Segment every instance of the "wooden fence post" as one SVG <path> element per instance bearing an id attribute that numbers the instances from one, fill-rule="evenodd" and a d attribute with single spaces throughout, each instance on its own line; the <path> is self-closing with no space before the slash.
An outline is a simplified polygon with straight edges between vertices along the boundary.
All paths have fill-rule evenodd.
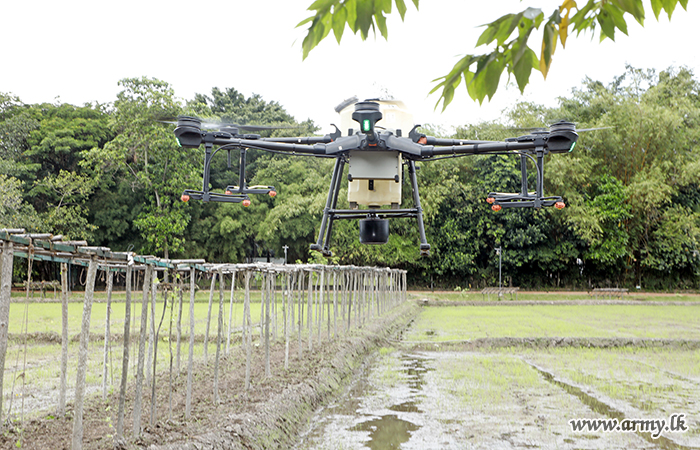
<path id="1" fill-rule="evenodd" d="M 245 385 L 246 392 L 250 387 L 251 366 L 252 338 L 252 323 L 250 307 L 250 270 L 245 270 L 245 283 L 244 306 L 244 328 L 243 332 L 244 336 L 244 342 L 246 354 Z"/>
<path id="2" fill-rule="evenodd" d="M 126 288 L 124 333 L 123 352 L 122 369 L 119 400 L 117 426 L 117 439 L 121 440 L 123 436 L 123 429 L 125 401 L 128 378 L 130 343 L 131 313 L 131 292 L 133 259 L 130 260 L 126 268 L 126 273 L 125 290 Z"/>
<path id="3" fill-rule="evenodd" d="M 264 335 L 265 357 L 265 377 L 271 377 L 270 360 L 270 300 L 271 295 L 270 282 L 272 278 L 272 273 L 263 272 L 263 284 L 265 287 L 264 292 L 260 294 L 264 297 L 264 306 L 261 302 L 261 309 L 264 309 Z M 261 323 L 261 327 L 263 327 L 263 323 Z"/>
<path id="4" fill-rule="evenodd" d="M 146 267 L 144 275 L 142 305 L 140 321 L 140 330 L 139 345 L 137 367 L 137 378 L 135 390 L 133 417 L 133 432 L 134 438 L 138 438 L 141 431 L 142 397 L 145 351 L 148 316 L 148 300 L 151 289 L 150 285 L 153 275 L 153 266 L 149 264 Z"/>
<path id="5" fill-rule="evenodd" d="M 195 340 L 195 324 L 194 313 L 195 291 L 195 277 L 196 275 L 195 268 L 190 268 L 190 292 L 189 315 L 190 326 L 189 337 L 188 362 L 187 384 L 186 399 L 186 411 L 185 415 L 186 419 L 190 419 L 191 415 L 193 372 L 193 355 Z"/>
<path id="6" fill-rule="evenodd" d="M 83 428 L 83 407 L 85 391 L 85 384 L 88 356 L 89 330 L 97 268 L 98 264 L 96 255 L 92 255 L 89 263 L 86 281 L 81 330 L 76 381 L 76 385 L 74 407 L 74 415 L 72 441 L 72 450 L 78 450 L 82 449 Z"/>
<path id="7" fill-rule="evenodd" d="M 222 270 L 220 268 L 218 273 L 219 277 L 219 307 L 217 327 L 217 341 L 215 359 L 214 393 L 214 403 L 218 404 L 220 400 L 219 397 L 219 388 L 218 384 L 219 378 L 219 367 L 220 353 L 223 335 L 224 298 L 225 282 Z"/>
<path id="8" fill-rule="evenodd" d="M 213 272 L 212 276 L 208 306 L 207 319 L 204 340 L 204 360 L 206 365 L 208 359 L 208 345 L 210 328 L 211 314 L 215 285 L 217 276 L 217 272 Z"/>
<path id="9" fill-rule="evenodd" d="M 114 272 L 107 268 L 107 299 L 104 338 L 103 372 L 103 400 L 106 400 L 108 392 L 108 383 L 107 381 L 109 373 L 109 369 L 111 369 L 109 355 L 110 357 L 110 332 L 111 310 L 111 304 L 113 284 L 113 278 Z"/>
<path id="10" fill-rule="evenodd" d="M 13 267 L 13 242 L 4 240 L 3 245 L 2 258 L 0 266 L 0 394 L 3 392 L 4 371 L 8 340 L 9 316 L 11 294 L 11 290 Z M 0 431 L 4 428 L 2 396 L 0 395 Z"/>
<path id="11" fill-rule="evenodd" d="M 62 330 L 61 339 L 62 343 L 61 358 L 60 390 L 59 394 L 58 415 L 61 418 L 65 416 L 67 381 L 68 342 L 68 270 L 67 263 L 61 263 L 61 300 L 62 322 Z"/>
<path id="12" fill-rule="evenodd" d="M 182 327 L 182 320 L 183 302 L 184 288 L 182 278 L 182 274 L 178 273 L 178 312 L 176 328 L 177 329 L 176 346 L 176 374 L 179 378 L 181 367 L 181 349 Z"/>
<path id="13" fill-rule="evenodd" d="M 227 356 L 230 350 L 230 345 L 232 330 L 233 311 L 234 303 L 234 298 L 236 279 L 237 272 L 238 271 L 234 270 L 231 277 L 230 301 L 227 333 L 226 352 Z"/>

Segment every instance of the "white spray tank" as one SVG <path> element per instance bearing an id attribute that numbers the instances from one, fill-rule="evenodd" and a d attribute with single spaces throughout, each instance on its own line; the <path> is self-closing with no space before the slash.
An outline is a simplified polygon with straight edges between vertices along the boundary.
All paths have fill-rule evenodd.
<path id="1" fill-rule="evenodd" d="M 401 203 L 402 171 L 402 163 L 401 156 L 398 151 L 350 151 L 349 156 L 349 173 L 348 200 L 352 209 L 360 205 L 376 208 L 385 205 L 389 205 L 393 208 L 399 208 Z M 388 100 L 373 99 L 367 100 L 378 104 L 383 117 L 376 125 L 378 131 L 390 131 L 395 135 L 401 135 L 406 136 L 413 127 L 413 117 L 403 102 L 399 100 Z M 340 115 L 340 128 L 342 135 L 355 134 L 359 129 L 359 124 L 352 119 L 352 115 L 355 110 L 355 105 L 358 101 L 356 97 L 346 100 L 335 108 Z"/>

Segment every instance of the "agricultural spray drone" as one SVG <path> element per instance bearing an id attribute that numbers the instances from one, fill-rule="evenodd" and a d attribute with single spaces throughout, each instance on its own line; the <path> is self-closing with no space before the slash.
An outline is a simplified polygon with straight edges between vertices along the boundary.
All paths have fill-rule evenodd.
<path id="1" fill-rule="evenodd" d="M 505 208 L 533 207 L 537 208 L 553 206 L 560 209 L 565 206 L 560 196 L 544 196 L 543 188 L 544 155 L 571 152 L 578 138 L 574 124 L 564 121 L 553 124 L 549 129 L 500 141 L 486 141 L 441 139 L 419 133 L 402 102 L 379 100 L 356 102 L 354 98 L 336 107 L 341 116 L 341 127 L 349 130 L 344 136 L 334 124 L 335 132 L 321 137 L 273 138 L 262 138 L 258 135 L 238 133 L 246 127 L 219 126 L 215 129 L 207 129 L 199 118 L 180 116 L 174 132 L 181 147 L 197 148 L 204 143 L 205 151 L 202 190 L 186 190 L 181 199 L 251 204 L 249 194 L 268 194 L 274 197 L 276 192 L 273 186 L 248 186 L 245 179 L 246 153 L 249 148 L 298 156 L 309 156 L 336 159 L 317 241 L 309 247 L 320 252 L 325 256 L 330 256 L 330 242 L 334 221 L 342 219 L 359 219 L 359 237 L 362 244 L 385 244 L 389 236 L 389 218 L 406 217 L 415 219 L 419 230 L 421 255 L 428 255 L 430 247 L 426 238 L 416 172 L 416 162 L 483 154 L 515 154 L 520 156 L 522 176 L 520 193 L 489 192 L 487 200 L 495 212 Z M 230 150 L 240 149 L 240 160 L 238 185 L 227 187 L 223 193 L 210 191 L 210 172 L 212 159 L 220 150 L 228 150 L 230 166 Z M 407 167 L 414 203 L 412 208 L 400 208 L 404 167 Z M 349 209 L 337 209 L 338 198 L 346 164 L 347 170 Z M 534 192 L 528 189 L 527 160 L 532 160 L 537 173 Z"/>

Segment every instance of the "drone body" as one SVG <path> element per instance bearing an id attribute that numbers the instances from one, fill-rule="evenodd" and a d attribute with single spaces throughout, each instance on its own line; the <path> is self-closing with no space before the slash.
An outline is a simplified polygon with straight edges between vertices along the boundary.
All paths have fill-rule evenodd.
<path id="1" fill-rule="evenodd" d="M 195 148 L 205 144 L 203 187 L 201 191 L 187 190 L 183 193 L 183 201 L 191 199 L 250 204 L 249 194 L 267 193 L 273 197 L 276 193 L 273 186 L 247 186 L 245 180 L 245 159 L 248 148 L 299 156 L 334 158 L 335 163 L 317 241 L 309 247 L 330 257 L 330 242 L 334 221 L 344 219 L 359 219 L 360 243 L 367 244 L 384 244 L 389 240 L 389 218 L 412 218 L 416 220 L 420 238 L 420 251 L 423 256 L 429 254 L 430 246 L 427 242 L 419 193 L 415 162 L 479 154 L 520 154 L 522 173 L 522 188 L 520 193 L 489 193 L 487 200 L 496 212 L 502 208 L 554 206 L 561 209 L 563 203 L 561 197 L 545 197 L 543 193 L 543 159 L 547 153 L 562 153 L 571 151 L 578 138 L 574 125 L 563 121 L 552 125 L 549 130 L 509 139 L 501 142 L 442 139 L 418 133 L 411 116 L 401 102 L 376 100 L 357 102 L 353 99 L 338 106 L 335 110 L 341 114 L 341 126 L 348 132 L 344 135 L 336 128 L 336 132 L 322 137 L 274 138 L 262 138 L 258 135 L 241 135 L 235 127 L 222 127 L 215 131 L 202 130 L 201 120 L 190 117 L 179 117 L 174 132 L 181 146 Z M 225 193 L 216 193 L 209 190 L 210 163 L 215 154 L 222 149 L 239 149 L 241 153 L 238 186 L 227 186 Z M 404 165 L 407 168 L 413 200 L 413 208 L 401 208 Z M 347 170 L 349 209 L 337 209 L 338 197 L 346 164 Z M 529 192 L 527 176 L 527 158 L 533 161 L 537 171 L 535 191 Z"/>

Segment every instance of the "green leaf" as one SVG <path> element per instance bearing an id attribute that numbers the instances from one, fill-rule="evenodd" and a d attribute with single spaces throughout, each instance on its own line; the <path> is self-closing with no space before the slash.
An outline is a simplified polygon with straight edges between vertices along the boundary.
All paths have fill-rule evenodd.
<path id="1" fill-rule="evenodd" d="M 624 13 L 622 10 L 611 4 L 605 4 L 603 7 L 604 9 L 609 15 L 613 22 L 614 26 L 622 31 L 626 35 L 628 35 L 626 22 L 624 18 Z"/>
<path id="2" fill-rule="evenodd" d="M 311 16 L 303 20 L 296 25 L 296 28 L 303 26 L 303 25 L 312 21 L 314 21 L 313 20 L 315 16 Z"/>
<path id="3" fill-rule="evenodd" d="M 378 12 L 383 12 L 387 14 L 390 14 L 392 10 L 392 0 L 375 0 L 375 10 L 378 14 Z"/>
<path id="4" fill-rule="evenodd" d="M 673 13 L 678 2 L 678 0 L 663 0 L 664 10 L 665 10 L 667 14 L 670 20 Z"/>
<path id="5" fill-rule="evenodd" d="M 396 6 L 402 20 L 403 21 L 404 20 L 407 9 L 404 0 L 395 0 Z"/>
<path id="6" fill-rule="evenodd" d="M 604 9 L 597 15 L 597 20 L 601 27 L 601 40 L 607 37 L 614 41 L 615 25 L 613 20 L 610 16 L 609 12 Z"/>
<path id="7" fill-rule="evenodd" d="M 656 19 L 658 20 L 660 13 L 663 8 L 663 4 L 662 0 L 651 0 L 651 6 Z"/>
<path id="8" fill-rule="evenodd" d="M 341 7 L 339 11 L 335 12 L 332 18 L 332 26 L 334 34 L 338 43 L 340 43 L 344 30 L 345 26 L 347 22 L 347 10 L 345 7 Z"/>
<path id="9" fill-rule="evenodd" d="M 308 10 L 313 11 L 313 10 L 320 11 L 330 9 L 330 7 L 334 4 L 338 3 L 339 0 L 316 0 L 312 5 L 307 8 Z"/>
<path id="10" fill-rule="evenodd" d="M 644 6 L 641 0 L 613 0 L 611 3 L 615 5 L 625 12 L 629 13 L 643 26 L 645 17 Z M 607 6 L 611 4 L 607 4 L 603 6 Z"/>
<path id="11" fill-rule="evenodd" d="M 360 31 L 362 40 L 366 40 L 369 34 L 369 30 L 373 25 L 373 19 L 374 5 L 372 0 L 368 1 L 360 1 L 356 2 L 356 11 L 357 15 L 356 22 L 357 27 Z"/>
<path id="12" fill-rule="evenodd" d="M 356 0 L 348 0 L 345 4 L 345 8 L 347 16 L 347 23 L 351 30 L 355 33 L 357 32 L 357 23 L 356 25 L 357 14 L 356 7 L 357 9 Z"/>
<path id="13" fill-rule="evenodd" d="M 541 53 L 539 63 L 539 67 L 545 80 L 552 60 L 552 56 L 555 50 L 557 33 L 556 33 L 552 24 L 548 22 L 544 28 Z"/>
<path id="14" fill-rule="evenodd" d="M 513 73 L 521 93 L 523 93 L 525 88 L 528 83 L 532 68 L 538 68 L 538 59 L 534 51 L 528 47 L 525 47 L 525 51 L 522 57 L 519 58 L 517 62 L 514 63 L 513 68 Z"/>
<path id="15" fill-rule="evenodd" d="M 377 28 L 379 29 L 382 36 L 386 39 L 388 39 L 388 32 L 386 24 L 386 17 L 383 16 L 381 12 L 377 12 L 374 17 L 377 24 Z"/>

